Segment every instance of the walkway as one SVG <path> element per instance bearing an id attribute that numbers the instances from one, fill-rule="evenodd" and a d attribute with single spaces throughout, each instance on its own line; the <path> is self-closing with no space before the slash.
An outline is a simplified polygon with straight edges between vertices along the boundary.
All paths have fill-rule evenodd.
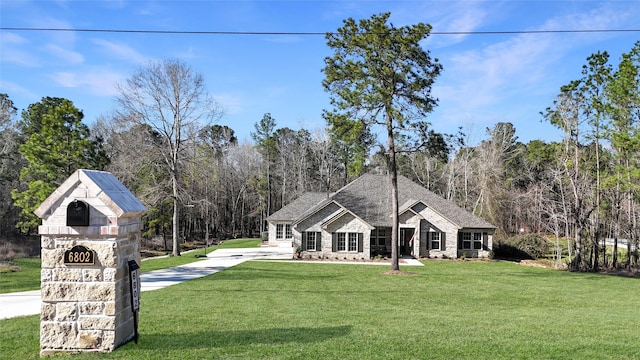
<path id="1" fill-rule="evenodd" d="M 293 258 L 293 248 L 271 247 L 261 247 L 259 248 L 219 249 L 207 254 L 207 258 L 199 261 L 176 267 L 152 271 L 141 274 L 141 291 L 152 291 L 173 285 L 185 281 L 209 275 L 234 266 L 249 260 L 265 259 L 272 260 L 285 260 Z M 0 319 L 39 314 L 41 303 L 40 290 L 0 294 Z M 403 265 L 418 266 L 423 264 L 416 260 L 403 259 Z M 388 263 L 366 263 L 358 262 L 358 264 L 369 264 L 388 265 Z"/>

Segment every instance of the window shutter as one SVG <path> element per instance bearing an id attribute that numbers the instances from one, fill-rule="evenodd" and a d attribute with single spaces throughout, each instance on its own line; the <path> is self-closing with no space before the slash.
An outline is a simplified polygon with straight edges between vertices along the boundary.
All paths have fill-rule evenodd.
<path id="1" fill-rule="evenodd" d="M 488 234 L 487 232 L 483 232 L 483 250 L 489 250 L 488 243 Z"/>
<path id="2" fill-rule="evenodd" d="M 307 232 L 302 232 L 302 244 L 301 249 L 302 251 L 306 251 L 307 249 Z"/>
<path id="3" fill-rule="evenodd" d="M 359 252 L 363 252 L 363 233 L 358 233 L 358 238 L 357 251 Z"/>
<path id="4" fill-rule="evenodd" d="M 334 231 L 334 233 L 332 233 L 332 252 L 336 252 L 337 250 L 337 235 Z"/>
<path id="5" fill-rule="evenodd" d="M 458 231 L 458 249 L 462 249 L 462 232 Z"/>
<path id="6" fill-rule="evenodd" d="M 441 238 L 440 242 L 441 248 L 442 251 L 446 250 L 446 232 L 442 232 L 440 233 Z"/>

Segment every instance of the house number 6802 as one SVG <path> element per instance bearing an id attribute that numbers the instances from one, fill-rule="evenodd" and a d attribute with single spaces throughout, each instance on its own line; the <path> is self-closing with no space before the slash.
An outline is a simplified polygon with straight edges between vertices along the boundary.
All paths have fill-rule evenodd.
<path id="1" fill-rule="evenodd" d="M 88 251 L 85 251 L 81 252 L 70 252 L 67 260 L 68 262 L 77 263 L 85 263 L 89 261 L 91 257 L 91 253 Z"/>
<path id="2" fill-rule="evenodd" d="M 94 251 L 90 250 L 83 246 L 74 246 L 72 249 L 65 251 L 64 258 L 64 263 L 68 265 L 94 265 Z"/>

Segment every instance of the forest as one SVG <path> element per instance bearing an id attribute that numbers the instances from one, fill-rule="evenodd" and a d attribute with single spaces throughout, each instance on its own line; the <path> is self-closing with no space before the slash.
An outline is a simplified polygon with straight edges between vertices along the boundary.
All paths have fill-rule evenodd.
<path id="1" fill-rule="evenodd" d="M 36 234 L 39 220 L 32 212 L 56 187 L 78 168 L 105 170 L 114 173 L 148 208 L 144 220 L 144 237 L 162 239 L 168 249 L 173 235 L 178 242 L 260 236 L 265 230 L 265 218 L 305 192 L 333 192 L 365 172 L 390 173 L 389 149 L 379 145 L 387 140 L 375 138 L 371 125 L 330 110 L 321 115 L 327 119 L 326 129 L 292 129 L 280 126 L 268 112 L 254 123 L 251 142 L 239 142 L 232 127 L 215 124 L 223 114 L 218 105 L 208 97 L 201 77 L 186 64 L 176 60 L 163 60 L 143 68 L 118 88 L 117 109 L 88 124 L 70 99 L 46 97 L 19 112 L 8 94 L 0 94 L 0 240 Z M 424 118 L 418 121 L 420 132 L 404 127 L 408 134 L 393 130 L 396 171 L 497 226 L 496 246 L 533 233 L 546 240 L 547 253 L 568 256 L 571 269 L 583 271 L 637 266 L 640 211 L 640 41 L 619 59 L 611 59 L 605 50 L 589 56 L 577 79 L 562 87 L 554 101 L 539 116 L 563 131 L 561 142 L 520 142 L 513 124 L 503 121 L 487 129 L 480 143 L 470 145 L 462 128 L 456 135 L 433 132 Z M 562 254 L 560 241 L 570 244 Z M 326 91 L 337 93 L 327 80 Z M 176 107 L 168 105 L 173 95 Z M 439 69 L 432 67 L 434 77 Z"/>

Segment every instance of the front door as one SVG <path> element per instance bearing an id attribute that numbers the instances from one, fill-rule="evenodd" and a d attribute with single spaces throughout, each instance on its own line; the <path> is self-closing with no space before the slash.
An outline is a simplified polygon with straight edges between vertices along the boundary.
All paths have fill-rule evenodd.
<path id="1" fill-rule="evenodd" d="M 408 255 L 412 255 L 411 249 L 413 244 L 412 240 L 413 234 L 414 236 L 415 229 L 411 228 L 400 228 L 399 251 L 400 256 Z"/>

